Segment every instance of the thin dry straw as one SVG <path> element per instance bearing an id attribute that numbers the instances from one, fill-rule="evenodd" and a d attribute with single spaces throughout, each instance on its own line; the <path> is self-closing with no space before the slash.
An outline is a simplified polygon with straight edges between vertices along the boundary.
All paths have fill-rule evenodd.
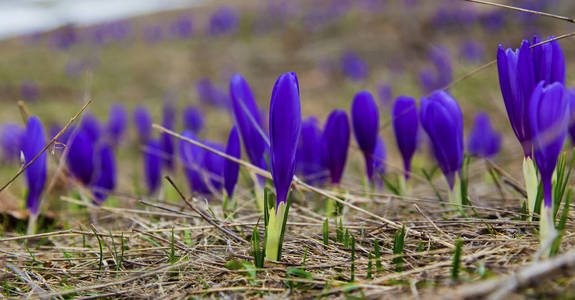
<path id="1" fill-rule="evenodd" d="M 153 128 L 171 135 L 179 139 L 187 142 L 220 156 L 237 163 L 253 171 L 259 175 L 269 178 L 272 178 L 270 173 L 255 166 L 247 162 L 228 155 L 227 154 L 207 146 L 200 142 L 188 138 L 157 124 L 153 124 Z M 323 190 L 309 185 L 303 182 L 296 177 L 295 176 L 293 184 L 296 186 L 323 196 L 333 200 L 352 209 L 359 211 L 376 219 L 396 229 L 401 229 L 402 225 L 377 215 L 338 198 Z M 431 235 L 406 228 L 406 234 L 411 231 L 415 235 L 422 237 L 426 237 L 438 243 L 450 248 L 454 248 L 454 245 L 441 239 Z"/>
<path id="2" fill-rule="evenodd" d="M 480 0 L 463 0 L 466 1 L 471 2 L 488 5 L 519 11 L 533 14 L 558 19 L 569 22 L 574 23 L 575 23 L 575 19 L 558 15 L 527 9 L 512 6 L 498 3 Z"/>
<path id="3" fill-rule="evenodd" d="M 53 144 L 68 128 L 81 114 L 87 107 L 92 101 L 90 99 L 81 109 L 81 110 L 72 117 L 67 123 L 50 141 L 29 163 L 24 166 L 6 183 L 0 188 L 0 192 L 4 191 L 7 187 L 19 177 L 33 162 Z"/>

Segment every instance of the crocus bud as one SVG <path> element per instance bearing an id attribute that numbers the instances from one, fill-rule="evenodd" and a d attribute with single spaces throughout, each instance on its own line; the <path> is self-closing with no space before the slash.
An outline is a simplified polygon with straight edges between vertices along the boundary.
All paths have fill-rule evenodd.
<path id="1" fill-rule="evenodd" d="M 133 115 L 134 125 L 135 125 L 139 138 L 140 143 L 147 143 L 151 137 L 152 125 L 152 118 L 148 110 L 145 106 L 139 106 L 134 110 Z"/>
<path id="2" fill-rule="evenodd" d="M 69 142 L 67 160 L 67 164 L 71 174 L 83 184 L 87 186 L 92 182 L 94 175 L 94 156 L 95 148 L 94 150 L 95 143 L 92 139 L 92 135 L 85 129 L 79 128 L 75 134 L 72 134 Z"/>
<path id="3" fill-rule="evenodd" d="M 179 145 L 179 151 L 184 169 L 191 191 L 203 194 L 210 194 L 211 192 L 204 179 L 202 167 L 204 159 L 205 150 L 198 147 L 183 140 L 180 140 Z M 191 131 L 187 130 L 181 133 L 182 135 L 190 139 L 196 140 L 195 135 Z"/>
<path id="4" fill-rule="evenodd" d="M 532 151 L 532 141 L 529 116 L 530 101 L 533 90 L 539 81 L 544 80 L 548 83 L 559 82 L 565 84 L 565 64 L 563 54 L 559 44 L 555 41 L 531 48 L 531 46 L 540 42 L 536 36 L 531 44 L 527 39 L 523 41 L 520 48 L 514 51 L 511 49 L 504 49 L 500 44 L 497 54 L 497 61 L 500 85 L 501 91 L 506 108 L 509 120 L 516 136 L 522 146 L 525 157 L 531 157 Z"/>
<path id="5" fill-rule="evenodd" d="M 201 131 L 204 125 L 204 121 L 202 112 L 196 107 L 189 106 L 184 109 L 182 116 L 184 125 L 184 129 L 192 131 L 196 134 Z"/>
<path id="6" fill-rule="evenodd" d="M 116 173 L 116 163 L 113 149 L 108 143 L 101 143 L 97 152 L 95 161 L 96 175 L 96 179 L 92 185 L 92 189 L 96 204 L 101 204 L 107 198 L 109 193 L 115 189 L 117 176 Z"/>
<path id="7" fill-rule="evenodd" d="M 411 162 L 413 155 L 417 148 L 419 131 L 419 123 L 417 111 L 417 107 L 415 99 L 405 96 L 399 96 L 395 101 L 392 112 L 392 122 L 397 145 L 402 157 L 405 175 L 405 180 L 409 179 L 411 170 Z"/>
<path id="8" fill-rule="evenodd" d="M 286 201 L 289 190 L 295 171 L 295 159 L 297 147 L 301 130 L 301 111 L 299 95 L 299 87 L 296 75 L 294 72 L 282 74 L 277 80 L 272 93 L 270 108 L 269 126 L 270 130 L 270 159 L 271 171 L 277 197 L 277 203 Z"/>
<path id="9" fill-rule="evenodd" d="M 265 170 L 267 169 L 265 155 L 268 149 L 259 111 L 249 86 L 243 77 L 238 74 L 234 74 L 230 80 L 230 93 L 232 100 L 232 104 L 235 123 L 239 131 L 247 153 L 251 163 Z"/>
<path id="10" fill-rule="evenodd" d="M 5 162 L 17 162 L 19 158 L 20 151 L 26 130 L 23 126 L 13 123 L 6 123 L 2 125 L 0 136 L 0 143 L 2 147 L 2 157 Z"/>
<path id="11" fill-rule="evenodd" d="M 174 166 L 174 152 L 175 154 L 174 138 L 169 134 L 163 131 L 160 137 L 161 148 L 162 148 L 164 166 L 169 170 L 173 170 Z M 174 125 L 176 110 L 172 102 L 168 100 L 164 102 L 163 111 L 162 126 L 170 130 L 174 130 Z"/>
<path id="12" fill-rule="evenodd" d="M 565 91 L 564 86 L 558 82 L 545 86 L 545 82 L 541 81 L 536 87 L 531 98 L 530 108 L 529 113 L 535 158 L 544 188 L 544 205 L 550 208 L 552 203 L 551 194 L 551 181 L 556 165 L 558 157 L 562 149 L 566 137 L 569 120 L 569 103 Z"/>
<path id="13" fill-rule="evenodd" d="M 223 172 L 224 178 L 224 186 L 226 191 L 229 198 L 232 198 L 235 186 L 237 182 L 239 173 L 239 166 L 236 162 L 226 159 L 224 163 L 224 168 Z M 231 130 L 229 135 L 225 152 L 228 155 L 239 159 L 241 156 L 241 148 L 239 136 L 237 128 L 234 126 Z"/>
<path id="14" fill-rule="evenodd" d="M 346 161 L 349 144 L 350 130 L 347 115 L 344 110 L 334 110 L 328 117 L 324 127 L 322 138 L 322 155 L 325 166 L 328 168 L 330 173 L 331 183 L 337 185 L 340 183 Z"/>
<path id="15" fill-rule="evenodd" d="M 439 90 L 434 92 L 428 97 L 421 97 L 420 119 L 422 126 L 430 139 L 435 157 L 448 182 L 450 189 L 453 189 L 455 181 L 455 176 L 461 169 L 464 154 L 463 143 L 463 128 L 462 113 L 457 101 L 446 92 Z"/>
<path id="16" fill-rule="evenodd" d="M 303 176 L 304 179 L 311 184 L 318 184 L 324 181 L 327 170 L 322 161 L 322 132 L 318 125 L 318 120 L 314 117 L 309 117 L 302 121 L 302 126 L 300 140 L 296 157 L 297 162 L 296 171 Z"/>
<path id="17" fill-rule="evenodd" d="M 352 104 L 351 111 L 354 133 L 356 141 L 364 156 L 367 175 L 370 182 L 373 177 L 373 155 L 377 141 L 379 126 L 379 115 L 377 106 L 373 98 L 370 93 L 366 91 L 363 91 L 356 94 Z"/>
<path id="18" fill-rule="evenodd" d="M 491 158 L 499 152 L 501 144 L 501 134 L 495 131 L 492 126 L 488 115 L 484 112 L 478 112 L 475 117 L 473 126 L 469 134 L 468 146 L 467 146 L 469 154 L 479 157 Z"/>
<path id="19" fill-rule="evenodd" d="M 127 124 L 128 114 L 126 109 L 124 105 L 120 103 L 116 103 L 111 105 L 109 111 L 109 117 L 107 127 L 107 133 L 110 143 L 114 146 L 119 145 L 124 134 L 126 129 Z"/>
<path id="20" fill-rule="evenodd" d="M 144 150 L 144 171 L 145 181 L 147 185 L 149 194 L 153 194 L 157 191 L 161 184 L 162 162 L 162 149 L 160 144 L 158 141 L 151 139 L 153 140 L 148 141 Z"/>
<path id="21" fill-rule="evenodd" d="M 93 115 L 89 113 L 82 118 L 82 122 L 80 124 L 80 129 L 86 132 L 89 136 L 92 141 L 96 142 L 100 139 L 102 130 L 101 125 L 97 118 Z"/>
<path id="22" fill-rule="evenodd" d="M 38 215 L 39 211 L 40 198 L 45 185 L 46 175 L 46 154 L 44 151 L 25 171 L 26 179 L 28 187 L 26 206 L 32 215 Z M 25 163 L 28 164 L 37 155 L 42 151 L 46 144 L 46 140 L 43 126 L 40 120 L 36 117 L 32 115 L 28 120 L 22 144 L 22 152 L 25 158 Z"/>
<path id="23" fill-rule="evenodd" d="M 349 78 L 353 81 L 360 81 L 366 79 L 368 76 L 368 72 L 369 72 L 367 63 L 362 59 L 353 51 L 348 51 L 343 53 L 340 60 L 341 68 L 345 76 Z"/>

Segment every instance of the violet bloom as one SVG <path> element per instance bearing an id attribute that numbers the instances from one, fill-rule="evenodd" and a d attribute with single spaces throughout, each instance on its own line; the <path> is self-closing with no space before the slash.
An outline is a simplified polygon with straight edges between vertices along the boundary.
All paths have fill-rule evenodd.
<path id="1" fill-rule="evenodd" d="M 200 109 L 192 106 L 189 106 L 184 109 L 182 113 L 182 117 L 184 129 L 189 130 L 197 134 L 202 130 L 204 125 L 204 121 L 203 114 Z"/>
<path id="2" fill-rule="evenodd" d="M 569 122 L 569 102 L 565 94 L 565 90 L 562 84 L 557 82 L 546 86 L 544 80 L 538 84 L 533 92 L 529 109 L 529 113 L 535 160 L 539 170 L 544 189 L 544 205 L 550 207 L 552 203 L 551 195 L 552 187 L 551 181 L 556 165 L 558 157 L 562 149 L 567 134 L 567 130 Z"/>
<path id="3" fill-rule="evenodd" d="M 108 198 L 108 194 L 114 190 L 116 185 L 116 163 L 113 149 L 108 143 L 102 143 L 99 147 L 95 160 L 96 172 L 96 178 L 92 186 L 92 191 L 95 198 L 95 203 L 100 204 Z"/>
<path id="4" fill-rule="evenodd" d="M 242 76 L 238 74 L 234 74 L 230 80 L 230 94 L 232 99 L 233 111 L 236 125 L 239 131 L 246 151 L 251 163 L 262 169 L 267 170 L 265 155 L 268 150 L 265 133 L 263 128 L 260 114 L 252 93 L 248 84 Z"/>
<path id="5" fill-rule="evenodd" d="M 484 59 L 485 53 L 483 45 L 477 41 L 471 40 L 464 42 L 460 47 L 460 56 L 470 62 L 475 63 L 481 62 Z"/>
<path id="6" fill-rule="evenodd" d="M 97 118 L 93 115 L 89 113 L 88 113 L 82 118 L 82 122 L 80 124 L 80 130 L 84 130 L 89 136 L 92 141 L 96 142 L 100 139 L 101 135 L 101 131 L 102 131 L 100 123 Z"/>
<path id="7" fill-rule="evenodd" d="M 469 154 L 474 156 L 481 157 L 490 158 L 496 155 L 500 151 L 501 141 L 501 134 L 494 130 L 490 121 L 488 114 L 484 112 L 480 112 L 475 115 L 474 123 L 469 135 L 468 146 L 467 146 Z"/>
<path id="8" fill-rule="evenodd" d="M 160 142 L 163 153 L 163 158 L 164 166 L 169 170 L 173 170 L 174 166 L 174 156 L 175 152 L 174 139 L 169 133 L 162 132 L 160 138 Z M 170 130 L 174 130 L 174 125 L 176 110 L 173 104 L 170 100 L 166 100 L 164 103 L 163 109 L 162 126 Z"/>
<path id="9" fill-rule="evenodd" d="M 230 106 L 230 100 L 226 92 L 217 87 L 211 80 L 206 78 L 201 78 L 196 83 L 196 88 L 198 95 L 199 100 L 203 103 L 211 106 L 218 107 L 226 108 Z"/>
<path id="10" fill-rule="evenodd" d="M 511 49 L 505 49 L 500 44 L 497 54 L 497 61 L 500 86 L 510 123 L 516 136 L 523 148 L 524 155 L 526 158 L 531 156 L 532 147 L 531 142 L 532 138 L 531 133 L 529 116 L 530 98 L 535 87 L 539 81 L 544 80 L 548 83 L 558 82 L 565 85 L 565 63 L 563 53 L 557 41 L 548 43 L 532 48 L 531 45 L 539 42 L 538 38 L 534 36 L 533 44 L 526 40 L 523 41 L 520 48 L 514 51 Z"/>
<path id="11" fill-rule="evenodd" d="M 378 179 L 385 175 L 386 171 L 386 162 L 387 154 L 386 147 L 384 141 L 381 137 L 378 137 L 377 140 L 376 146 L 374 150 L 373 156 L 373 160 L 374 170 L 376 174 Z M 382 181 L 380 180 L 376 180 L 376 182 L 380 183 Z"/>
<path id="12" fill-rule="evenodd" d="M 385 83 L 381 83 L 378 88 L 377 92 L 380 102 L 382 108 L 389 108 L 393 99 L 393 93 L 392 89 L 390 85 Z"/>
<path id="13" fill-rule="evenodd" d="M 399 96 L 395 101 L 392 113 L 393 128 L 397 145 L 403 159 L 404 173 L 405 179 L 408 180 L 411 174 L 411 163 L 413 155 L 417 148 L 419 132 L 419 123 L 417 111 L 417 107 L 415 99 L 405 96 Z"/>
<path id="14" fill-rule="evenodd" d="M 569 134 L 571 138 L 572 143 L 575 144 L 575 87 L 571 87 L 573 88 L 566 89 L 566 97 L 567 97 L 570 104 L 570 113 L 569 130 Z"/>
<path id="15" fill-rule="evenodd" d="M 139 138 L 140 143 L 146 143 L 150 140 L 152 131 L 152 118 L 148 109 L 144 106 L 138 106 L 133 112 L 133 116 L 134 124 L 136 128 Z"/>
<path id="16" fill-rule="evenodd" d="M 360 81 L 365 80 L 368 76 L 368 67 L 367 63 L 363 60 L 354 52 L 349 51 L 342 54 L 340 61 L 341 68 L 345 76 L 354 81 Z"/>
<path id="17" fill-rule="evenodd" d="M 202 165 L 204 160 L 205 150 L 198 147 L 183 140 L 180 140 L 179 145 L 179 152 L 187 179 L 192 192 L 196 192 L 202 194 L 210 194 L 211 192 L 203 177 Z M 194 134 L 191 131 L 187 130 L 181 133 L 185 137 L 193 140 L 197 140 Z"/>
<path id="18" fill-rule="evenodd" d="M 355 136 L 355 139 L 362 153 L 365 160 L 365 166 L 367 174 L 367 178 L 370 182 L 373 178 L 373 152 L 377 143 L 377 134 L 379 130 L 379 114 L 375 101 L 369 92 L 363 91 L 356 94 L 351 105 L 351 120 L 353 124 L 353 132 Z"/>
<path id="19" fill-rule="evenodd" d="M 160 143 L 154 139 L 148 141 L 144 150 L 144 171 L 145 181 L 147 185 L 149 194 L 154 194 L 159 188 L 161 184 L 162 162 L 162 149 Z"/>
<path id="20" fill-rule="evenodd" d="M 446 91 L 435 91 L 428 97 L 421 97 L 420 119 L 422 126 L 429 137 L 432 145 L 434 155 L 449 184 L 450 189 L 454 188 L 456 173 L 459 173 L 461 168 L 464 154 L 463 143 L 463 126 L 462 113 L 458 103 Z"/>
<path id="21" fill-rule="evenodd" d="M 295 73 L 283 73 L 277 80 L 272 93 L 270 108 L 269 126 L 270 130 L 270 160 L 271 172 L 277 197 L 276 200 L 276 208 L 282 202 L 286 202 L 292 179 L 295 173 L 295 159 L 297 147 L 301 130 L 301 113 L 299 87 L 298 81 Z"/>
<path id="22" fill-rule="evenodd" d="M 434 47 L 429 50 L 427 54 L 428 58 L 434 67 L 434 70 L 424 68 L 420 73 L 420 81 L 424 89 L 424 92 L 429 93 L 434 90 L 442 88 L 448 85 L 452 79 L 452 68 L 450 52 L 446 47 L 441 46 L 437 47 Z"/>
<path id="23" fill-rule="evenodd" d="M 238 28 L 239 20 L 238 14 L 236 10 L 228 6 L 222 6 L 212 13 L 210 17 L 209 24 L 209 33 L 214 36 L 226 34 L 231 32 Z"/>
<path id="24" fill-rule="evenodd" d="M 85 129 L 79 128 L 76 133 L 72 135 L 68 147 L 67 164 L 71 174 L 83 184 L 87 186 L 93 181 L 95 165 L 94 159 L 95 148 L 95 142 L 89 132 Z"/>
<path id="25" fill-rule="evenodd" d="M 23 140 L 24 140 L 26 129 L 22 126 L 15 123 L 4 123 L 1 128 L 0 139 L 0 143 L 2 147 L 2 157 L 5 162 L 18 162 L 20 158 L 20 152 Z"/>
<path id="26" fill-rule="evenodd" d="M 297 154 L 296 153 L 297 162 L 296 171 L 303 176 L 305 180 L 311 184 L 319 184 L 324 181 L 327 171 L 322 161 L 322 132 L 318 125 L 318 120 L 313 116 L 305 119 L 302 123 L 301 134 Z"/>
<path id="27" fill-rule="evenodd" d="M 26 206 L 32 215 L 37 216 L 39 212 L 40 198 L 44 188 L 46 179 L 46 165 L 47 161 L 46 152 L 43 152 L 25 171 L 26 178 L 28 189 Z M 32 116 L 28 120 L 22 144 L 22 150 L 25 160 L 25 164 L 30 163 L 43 149 L 46 145 L 46 140 L 43 126 L 41 122 L 36 116 Z"/>
<path id="28" fill-rule="evenodd" d="M 239 172 L 239 166 L 236 162 L 226 159 L 224 163 L 223 171 L 224 181 L 224 186 L 228 197 L 232 198 L 236 183 L 237 183 Z M 229 135 L 225 152 L 228 155 L 240 159 L 241 157 L 241 146 L 238 131 L 235 125 L 231 130 Z"/>
<path id="29" fill-rule="evenodd" d="M 193 31 L 193 23 L 191 17 L 182 16 L 177 18 L 177 20 L 172 23 L 170 27 L 170 30 L 173 35 L 180 38 L 184 39 L 188 38 L 192 35 Z"/>
<path id="30" fill-rule="evenodd" d="M 222 189 L 224 182 L 224 166 L 226 159 L 219 155 L 207 150 L 201 149 L 204 152 L 203 157 L 201 164 L 202 169 L 201 170 L 204 181 L 209 183 L 210 194 L 214 192 L 219 191 Z M 223 152 L 225 151 L 223 146 L 219 143 L 208 141 L 204 141 L 204 144 L 213 149 Z"/>
<path id="31" fill-rule="evenodd" d="M 128 113 L 124 105 L 120 103 L 115 103 L 110 106 L 109 111 L 109 117 L 107 125 L 107 135 L 112 146 L 117 146 L 120 144 L 126 129 L 128 120 Z"/>
<path id="32" fill-rule="evenodd" d="M 33 101 L 37 99 L 39 94 L 39 89 L 37 84 L 36 81 L 32 80 L 26 80 L 21 83 L 20 88 L 21 96 L 23 100 L 28 101 Z"/>
<path id="33" fill-rule="evenodd" d="M 329 169 L 331 181 L 332 184 L 339 185 L 345 166 L 349 144 L 350 135 L 350 131 L 348 119 L 346 112 L 342 110 L 333 110 L 328 118 L 324 126 L 322 138 L 322 155 L 325 166 Z"/>

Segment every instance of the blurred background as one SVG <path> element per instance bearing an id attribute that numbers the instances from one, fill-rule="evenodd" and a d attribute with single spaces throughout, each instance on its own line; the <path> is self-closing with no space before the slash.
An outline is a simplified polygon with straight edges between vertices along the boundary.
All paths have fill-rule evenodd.
<path id="1" fill-rule="evenodd" d="M 172 101 L 177 107 L 176 131 L 182 129 L 181 114 L 184 107 L 193 106 L 202 113 L 204 124 L 199 136 L 224 143 L 233 122 L 229 109 L 228 80 L 233 73 L 240 73 L 248 80 L 265 117 L 274 82 L 281 73 L 295 71 L 299 78 L 304 116 L 316 115 L 321 123 L 333 108 L 349 109 L 353 95 L 363 89 L 369 90 L 378 101 L 384 126 L 383 137 L 390 145 L 394 144 L 392 130 L 387 124 L 392 100 L 400 95 L 419 97 L 448 84 L 494 59 L 498 45 L 518 47 L 522 39 L 531 39 L 536 33 L 543 39 L 573 31 L 572 24 L 564 21 L 458 0 L 254 0 L 232 1 L 178 0 L 0 0 L 0 121 L 23 124 L 16 101 L 23 100 L 31 114 L 39 116 L 47 128 L 61 126 L 89 99 L 93 101 L 88 109 L 102 122 L 106 123 L 110 103 L 122 102 L 130 112 L 141 103 L 149 108 L 156 123 L 161 121 L 163 102 Z M 500 92 L 495 64 L 454 85 L 450 91 L 461 104 L 465 118 L 465 132 L 469 130 L 473 115 L 480 110 L 488 111 L 497 129 L 512 137 Z M 504 3 L 569 16 L 575 16 L 575 3 L 571 0 L 517 0 Z M 561 40 L 567 63 L 567 85 L 574 86 L 573 65 L 575 53 L 575 39 Z M 501 157 L 520 155 L 514 138 L 506 138 Z M 362 167 L 360 154 L 354 153 L 349 169 L 359 171 Z M 399 158 L 395 146 L 389 146 L 389 158 Z M 129 176 L 119 175 L 120 181 L 130 181 Z M 134 132 L 125 139 L 136 139 Z M 118 160 L 130 155 L 129 149 Z"/>

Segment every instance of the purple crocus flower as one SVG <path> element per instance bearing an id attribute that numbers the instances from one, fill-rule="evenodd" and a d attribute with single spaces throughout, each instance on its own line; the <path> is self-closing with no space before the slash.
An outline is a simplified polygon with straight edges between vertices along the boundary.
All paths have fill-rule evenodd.
<path id="1" fill-rule="evenodd" d="M 188 106 L 183 110 L 182 115 L 184 129 L 190 130 L 196 134 L 201 131 L 204 125 L 203 113 L 197 108 L 192 106 Z"/>
<path id="2" fill-rule="evenodd" d="M 224 186 L 226 191 L 229 198 L 232 198 L 235 186 L 237 182 L 239 173 L 239 166 L 236 162 L 226 159 L 224 163 L 223 171 L 224 179 Z M 234 126 L 231 130 L 229 135 L 225 152 L 228 155 L 240 159 L 241 157 L 241 148 L 239 136 L 237 128 Z"/>
<path id="3" fill-rule="evenodd" d="M 426 132 L 430 139 L 435 157 L 448 182 L 451 190 L 454 186 L 456 172 L 460 171 L 464 155 L 463 142 L 463 123 L 461 110 L 457 101 L 444 91 L 439 90 L 433 92 L 430 96 L 421 98 L 420 118 L 422 126 Z"/>
<path id="4" fill-rule="evenodd" d="M 144 106 L 138 106 L 133 112 L 133 116 L 134 124 L 138 133 L 140 143 L 146 143 L 150 140 L 151 136 L 152 126 L 152 118 L 148 109 Z"/>
<path id="5" fill-rule="evenodd" d="M 350 131 L 348 119 L 346 112 L 342 110 L 334 110 L 328 117 L 324 127 L 322 138 L 322 155 L 325 166 L 329 169 L 331 181 L 332 184 L 339 185 L 346 162 L 350 136 Z"/>
<path id="6" fill-rule="evenodd" d="M 204 180 L 202 172 L 205 150 L 198 147 L 183 140 L 180 140 L 179 145 L 179 151 L 184 169 L 191 191 L 206 195 L 212 193 Z M 182 135 L 193 140 L 197 140 L 194 134 L 191 131 L 187 130 L 181 133 Z"/>
<path id="7" fill-rule="evenodd" d="M 469 154 L 480 157 L 490 158 L 494 156 L 500 151 L 501 141 L 501 134 L 494 130 L 490 121 L 488 114 L 484 112 L 480 112 L 475 115 L 474 123 L 469 135 L 468 146 L 467 146 Z"/>
<path id="8" fill-rule="evenodd" d="M 324 181 L 327 170 L 324 165 L 322 159 L 322 132 L 318 125 L 318 120 L 312 116 L 303 120 L 302 124 L 300 140 L 296 156 L 297 158 L 297 162 L 296 171 L 303 176 L 305 180 L 311 184 L 319 184 Z"/>
<path id="9" fill-rule="evenodd" d="M 460 48 L 460 53 L 461 57 L 462 57 L 468 61 L 474 63 L 480 62 L 484 59 L 485 53 L 483 45 L 477 41 L 473 40 L 470 40 L 463 43 Z"/>
<path id="10" fill-rule="evenodd" d="M 209 182 L 210 194 L 216 191 L 220 191 L 224 184 L 224 166 L 226 159 L 219 155 L 207 150 L 201 149 L 204 153 L 203 156 L 203 160 L 201 164 L 202 169 L 201 170 L 205 182 Z M 205 144 L 211 148 L 219 151 L 224 153 L 224 148 L 222 144 L 210 141 L 204 141 L 204 145 Z"/>
<path id="11" fill-rule="evenodd" d="M 236 10 L 228 6 L 222 6 L 212 13 L 210 17 L 209 24 L 209 33 L 214 36 L 225 34 L 234 31 L 237 27 L 239 23 L 239 19 L 238 14 Z"/>
<path id="12" fill-rule="evenodd" d="M 281 202 L 286 202 L 289 190 L 295 171 L 297 147 L 301 130 L 301 112 L 299 86 L 296 74 L 292 72 L 282 74 L 276 82 L 271 97 L 269 122 L 270 134 L 270 160 L 271 172 L 277 197 L 277 208 Z"/>
<path id="13" fill-rule="evenodd" d="M 97 142 L 100 139 L 101 135 L 101 131 L 102 131 L 100 123 L 97 118 L 93 115 L 89 113 L 87 113 L 82 119 L 82 121 L 80 125 L 80 130 L 81 130 L 85 131 L 93 142 Z"/>
<path id="14" fill-rule="evenodd" d="M 126 109 L 124 105 L 120 103 L 115 103 L 110 106 L 109 111 L 109 117 L 107 125 L 107 135 L 111 144 L 111 145 L 115 146 L 119 145 L 125 132 L 127 126 L 128 114 Z"/>
<path id="15" fill-rule="evenodd" d="M 0 139 L 0 143 L 2 146 L 2 150 L 3 160 L 6 162 L 18 162 L 20 157 L 20 152 L 23 140 L 24 140 L 26 129 L 22 126 L 18 124 L 14 123 L 4 123 L 1 128 Z"/>
<path id="16" fill-rule="evenodd" d="M 196 88 L 198 95 L 198 97 L 202 103 L 216 107 L 230 107 L 230 101 L 228 96 L 225 91 L 223 91 L 215 85 L 213 83 L 210 79 L 206 78 L 201 78 L 196 83 Z"/>
<path id="17" fill-rule="evenodd" d="M 393 99 L 393 93 L 392 89 L 390 85 L 386 83 L 381 83 L 378 88 L 377 92 L 380 102 L 382 108 L 389 108 Z"/>
<path id="18" fill-rule="evenodd" d="M 171 33 L 175 36 L 184 39 L 188 38 L 192 35 L 193 31 L 193 23 L 191 17 L 183 16 L 177 18 L 177 20 L 172 23 L 170 27 Z"/>
<path id="19" fill-rule="evenodd" d="M 95 148 L 95 142 L 92 138 L 92 136 L 86 129 L 79 128 L 74 136 L 72 134 L 68 147 L 67 164 L 71 174 L 83 184 L 87 186 L 93 181 L 95 165 L 94 159 Z"/>
<path id="20" fill-rule="evenodd" d="M 341 68 L 345 76 L 349 78 L 353 81 L 360 81 L 366 79 L 368 76 L 368 66 L 366 62 L 359 57 L 356 53 L 351 51 L 347 51 L 342 55 L 340 60 Z"/>
<path id="21" fill-rule="evenodd" d="M 573 88 L 566 89 L 566 97 L 567 97 L 570 104 L 570 113 L 569 130 L 569 134 L 571 138 L 572 143 L 575 144 L 575 87 L 571 87 Z"/>
<path id="22" fill-rule="evenodd" d="M 415 99 L 405 96 L 399 96 L 396 100 L 392 112 L 392 116 L 393 128 L 397 144 L 403 160 L 404 171 L 405 180 L 409 179 L 411 171 L 411 162 L 413 155 L 417 148 L 419 132 L 419 123 L 417 111 L 417 107 Z"/>
<path id="23" fill-rule="evenodd" d="M 161 184 L 162 162 L 162 150 L 161 146 L 159 142 L 151 138 L 146 145 L 144 152 L 144 171 L 145 181 L 147 185 L 149 194 L 154 194 L 159 188 Z"/>
<path id="24" fill-rule="evenodd" d="M 569 100 L 567 99 L 564 86 L 558 82 L 553 83 L 546 86 L 544 81 L 541 81 L 534 90 L 531 99 L 529 109 L 529 118 L 535 162 L 541 175 L 541 181 L 543 185 L 544 195 L 544 206 L 548 208 L 552 207 L 552 179 L 553 173 L 556 167 L 558 157 L 563 147 L 566 138 L 569 121 Z"/>
<path id="25" fill-rule="evenodd" d="M 376 146 L 374 150 L 373 157 L 374 170 L 378 177 L 383 176 L 386 172 L 386 162 L 387 154 L 386 147 L 384 141 L 381 137 L 378 137 L 377 140 Z M 376 180 L 376 182 L 380 182 L 380 180 Z"/>
<path id="26" fill-rule="evenodd" d="M 92 186 L 92 191 L 95 198 L 95 204 L 101 204 L 107 198 L 109 193 L 115 189 L 116 183 L 116 163 L 113 148 L 107 143 L 102 143 L 99 147 L 95 160 L 96 172 L 96 178 Z"/>
<path id="27" fill-rule="evenodd" d="M 433 65 L 435 70 L 425 68 L 420 71 L 420 81 L 424 89 L 424 92 L 429 93 L 434 90 L 442 88 L 448 85 L 452 79 L 452 67 L 450 53 L 447 47 L 437 46 L 430 49 L 427 54 L 428 58 Z"/>
<path id="28" fill-rule="evenodd" d="M 46 161 L 47 159 L 45 151 L 25 170 L 25 172 L 28 188 L 26 206 L 32 215 L 38 215 L 39 212 L 40 198 L 45 185 L 46 175 Z M 28 119 L 28 120 L 22 144 L 22 152 L 24 155 L 26 165 L 37 155 L 41 152 L 46 145 L 46 141 L 43 124 L 41 122 L 37 117 L 33 116 Z"/>
<path id="29" fill-rule="evenodd" d="M 497 61 L 499 76 L 500 87 L 507 111 L 508 117 L 515 134 L 522 146 L 525 157 L 531 157 L 532 152 L 531 137 L 532 130 L 530 128 L 529 111 L 531 95 L 538 82 L 544 80 L 549 84 L 555 82 L 565 83 L 565 63 L 563 54 L 559 44 L 555 41 L 531 48 L 532 44 L 537 44 L 540 40 L 535 36 L 532 43 L 526 40 L 523 41 L 520 48 L 514 51 L 511 49 L 505 49 L 500 44 L 497 54 Z"/>
<path id="30" fill-rule="evenodd" d="M 361 91 L 355 95 L 351 109 L 353 128 L 356 141 L 364 156 L 367 175 L 369 181 L 371 181 L 373 177 L 373 169 L 374 165 L 373 160 L 373 154 L 376 146 L 379 127 L 379 115 L 377 106 L 371 94 L 366 91 Z"/>
<path id="31" fill-rule="evenodd" d="M 238 74 L 234 74 L 230 80 L 230 93 L 232 100 L 232 104 L 235 123 L 239 131 L 247 153 L 251 163 L 265 170 L 267 169 L 265 155 L 268 149 L 265 134 L 263 128 L 260 114 L 249 85 L 242 76 Z"/>
<path id="32" fill-rule="evenodd" d="M 170 134 L 163 132 L 160 137 L 160 142 L 162 150 L 164 166 L 169 170 L 173 170 L 174 166 L 174 156 L 175 152 L 174 139 Z M 176 110 L 173 104 L 169 99 L 164 102 L 163 111 L 162 126 L 170 130 L 174 130 L 174 125 Z"/>

